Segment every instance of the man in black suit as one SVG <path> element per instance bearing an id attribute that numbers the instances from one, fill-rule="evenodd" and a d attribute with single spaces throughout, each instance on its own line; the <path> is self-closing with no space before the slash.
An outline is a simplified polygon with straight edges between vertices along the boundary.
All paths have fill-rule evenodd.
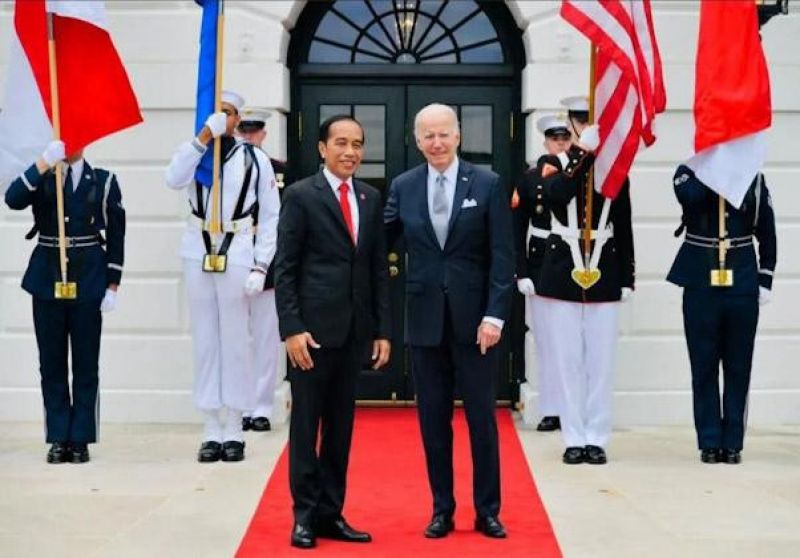
<path id="1" fill-rule="evenodd" d="M 291 364 L 288 376 L 293 397 L 289 443 L 290 481 L 295 522 L 290 543 L 298 548 L 314 548 L 317 536 L 352 542 L 370 542 L 371 536 L 350 527 L 342 516 L 348 461 L 353 423 L 356 382 L 371 341 L 373 368 L 378 369 L 388 362 L 390 354 L 390 328 L 386 252 L 379 191 L 353 178 L 363 157 L 364 135 L 362 126 L 350 116 L 342 115 L 328 118 L 320 127 L 319 150 L 325 166 L 321 171 L 290 186 L 284 196 L 279 223 L 275 275 L 279 327 Z M 317 453 L 318 431 L 322 434 Z"/>
<path id="2" fill-rule="evenodd" d="M 424 534 L 430 538 L 442 538 L 454 529 L 453 516 L 456 504 L 453 494 L 452 425 L 454 388 L 457 381 L 464 402 L 470 434 L 474 475 L 473 494 L 476 513 L 475 528 L 490 537 L 501 538 L 507 535 L 498 518 L 500 506 L 499 460 L 493 379 L 498 365 L 495 345 L 500 341 L 503 325 L 509 314 L 514 286 L 512 218 L 507 194 L 498 175 L 457 158 L 460 135 L 456 113 L 447 105 L 433 104 L 422 109 L 415 118 L 415 141 L 428 162 L 406 172 L 393 180 L 384 214 L 390 246 L 402 233 L 408 251 L 407 282 L 407 330 L 428 474 L 433 497 L 433 517 Z"/>

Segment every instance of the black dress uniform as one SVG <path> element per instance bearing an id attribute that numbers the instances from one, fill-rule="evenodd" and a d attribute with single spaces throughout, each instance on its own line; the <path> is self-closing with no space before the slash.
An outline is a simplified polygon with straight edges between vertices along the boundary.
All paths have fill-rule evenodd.
<path id="1" fill-rule="evenodd" d="M 739 462 L 739 452 L 743 446 L 746 408 L 755 336 L 758 321 L 760 288 L 771 289 L 776 260 L 776 242 L 774 214 L 769 192 L 761 174 L 755 178 L 739 209 L 725 203 L 727 237 L 730 243 L 725 267 L 733 271 L 733 285 L 728 287 L 710 286 L 710 271 L 718 268 L 719 224 L 719 197 L 700 181 L 688 167 L 681 165 L 674 175 L 674 190 L 683 210 L 682 228 L 686 230 L 684 240 L 666 280 L 684 288 L 683 301 L 684 326 L 691 366 L 695 425 L 703 461 L 715 461 L 719 458 L 734 463 Z M 724 391 L 720 405 L 719 378 L 720 361 L 723 369 Z M 755 252 L 753 238 L 758 241 L 758 259 Z"/>
<path id="2" fill-rule="evenodd" d="M 21 286 L 32 295 L 34 321 L 40 360 L 41 383 L 46 417 L 46 439 L 48 443 L 66 443 L 84 446 L 97 440 L 98 367 L 101 327 L 100 304 L 109 285 L 120 284 L 124 257 L 125 214 L 121 201 L 121 193 L 115 175 L 106 170 L 92 167 L 85 161 L 80 177 L 72 177 L 72 167 L 65 167 L 64 205 L 68 266 L 68 281 L 77 283 L 77 298 L 73 300 L 55 299 L 54 284 L 61 280 L 59 261 L 55 173 L 49 170 L 42 175 L 34 164 L 11 183 L 5 195 L 6 204 L 17 211 L 32 206 L 35 226 L 27 238 L 32 238 L 38 230 L 38 239 Z M 70 391 L 68 355 L 72 351 L 72 387 Z"/>
<path id="3" fill-rule="evenodd" d="M 597 264 L 601 274 L 600 280 L 586 291 L 571 279 L 571 274 L 575 264 L 567 239 L 557 233 L 551 234 L 547 241 L 539 279 L 536 289 L 541 296 L 576 302 L 602 302 L 619 301 L 621 297 L 621 288 L 634 288 L 635 268 L 629 183 L 627 179 L 615 200 L 611 201 L 607 222 L 613 230 L 613 235 L 605 241 Z M 578 231 L 582 231 L 584 225 L 587 176 L 595 157 L 575 144 L 568 150 L 569 161 L 563 172 L 555 174 L 543 180 L 545 201 L 557 222 L 570 229 L 568 210 L 572 201 L 576 201 Z M 605 198 L 593 189 L 592 218 L 592 229 L 597 230 Z M 578 239 L 581 257 L 585 254 L 583 238 Z"/>

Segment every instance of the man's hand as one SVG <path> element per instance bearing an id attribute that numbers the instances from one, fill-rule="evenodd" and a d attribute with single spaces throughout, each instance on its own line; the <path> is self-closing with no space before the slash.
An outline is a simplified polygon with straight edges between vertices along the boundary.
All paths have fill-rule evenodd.
<path id="1" fill-rule="evenodd" d="M 205 125 L 209 130 L 213 138 L 216 138 L 220 136 L 226 131 L 227 125 L 227 115 L 223 112 L 218 112 L 210 115 L 206 120 Z"/>
<path id="2" fill-rule="evenodd" d="M 521 278 L 517 280 L 517 288 L 520 293 L 525 296 L 531 296 L 536 294 L 534 285 L 531 279 L 527 278 Z"/>
<path id="3" fill-rule="evenodd" d="M 586 127 L 582 132 L 578 141 L 579 146 L 583 147 L 586 151 L 595 151 L 599 145 L 600 141 L 598 125 L 594 124 Z"/>
<path id="4" fill-rule="evenodd" d="M 263 271 L 257 270 L 253 270 L 249 273 L 244 286 L 245 294 L 248 296 L 255 296 L 263 291 L 266 279 L 266 275 Z"/>
<path id="5" fill-rule="evenodd" d="M 501 337 L 501 329 L 495 325 L 485 321 L 478 326 L 477 337 L 476 344 L 480 345 L 480 351 L 482 355 L 485 355 L 489 349 L 497 344 Z"/>
<path id="6" fill-rule="evenodd" d="M 624 303 L 631 299 L 633 295 L 633 289 L 629 287 L 622 287 L 621 292 L 621 296 L 620 301 Z"/>
<path id="7" fill-rule="evenodd" d="M 65 145 L 63 141 L 57 140 L 52 140 L 46 147 L 41 156 L 41 161 L 44 162 L 45 170 L 53 167 L 60 161 L 65 159 Z"/>
<path id="8" fill-rule="evenodd" d="M 103 298 L 100 305 L 100 311 L 105 313 L 110 312 L 114 310 L 116 305 L 116 289 L 107 288 L 107 289 Z"/>
<path id="9" fill-rule="evenodd" d="M 295 367 L 305 371 L 310 370 L 315 366 L 309 352 L 309 347 L 316 349 L 322 348 L 307 331 L 286 338 L 285 342 L 286 348 L 291 364 Z"/>
<path id="10" fill-rule="evenodd" d="M 374 371 L 379 369 L 388 363 L 390 357 L 391 347 L 389 340 L 383 339 L 377 339 L 373 341 L 372 358 L 374 362 L 373 367 Z"/>
<path id="11" fill-rule="evenodd" d="M 771 290 L 760 286 L 759 289 L 759 298 L 758 303 L 762 306 L 771 302 L 772 298 L 772 294 Z"/>

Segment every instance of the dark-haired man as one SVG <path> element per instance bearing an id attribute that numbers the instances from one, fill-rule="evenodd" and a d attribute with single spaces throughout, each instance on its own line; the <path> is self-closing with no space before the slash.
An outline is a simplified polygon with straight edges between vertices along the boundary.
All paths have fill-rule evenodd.
<path id="1" fill-rule="evenodd" d="M 359 122 L 347 115 L 333 116 L 321 125 L 318 146 L 324 165 L 323 170 L 288 187 L 283 202 L 278 230 L 278 249 L 276 259 L 276 297 L 280 330 L 291 364 L 288 375 L 293 399 L 289 440 L 290 483 L 295 523 L 290 537 L 293 547 L 314 548 L 317 536 L 352 542 L 370 542 L 370 535 L 351 528 L 342 516 L 348 460 L 353 425 L 356 381 L 364 358 L 371 346 L 372 365 L 376 370 L 388 362 L 390 351 L 390 330 L 387 268 L 380 192 L 353 177 L 363 159 L 364 133 Z"/>

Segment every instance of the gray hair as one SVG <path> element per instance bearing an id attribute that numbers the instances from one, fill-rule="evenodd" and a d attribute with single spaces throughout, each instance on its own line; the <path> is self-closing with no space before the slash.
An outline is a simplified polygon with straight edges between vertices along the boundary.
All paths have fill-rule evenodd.
<path id="1" fill-rule="evenodd" d="M 421 121 L 428 116 L 435 113 L 445 113 L 451 116 L 454 123 L 454 130 L 456 133 L 460 133 L 460 127 L 457 114 L 451 106 L 439 103 L 431 103 L 419 110 L 414 119 L 414 135 L 418 140 Z"/>

